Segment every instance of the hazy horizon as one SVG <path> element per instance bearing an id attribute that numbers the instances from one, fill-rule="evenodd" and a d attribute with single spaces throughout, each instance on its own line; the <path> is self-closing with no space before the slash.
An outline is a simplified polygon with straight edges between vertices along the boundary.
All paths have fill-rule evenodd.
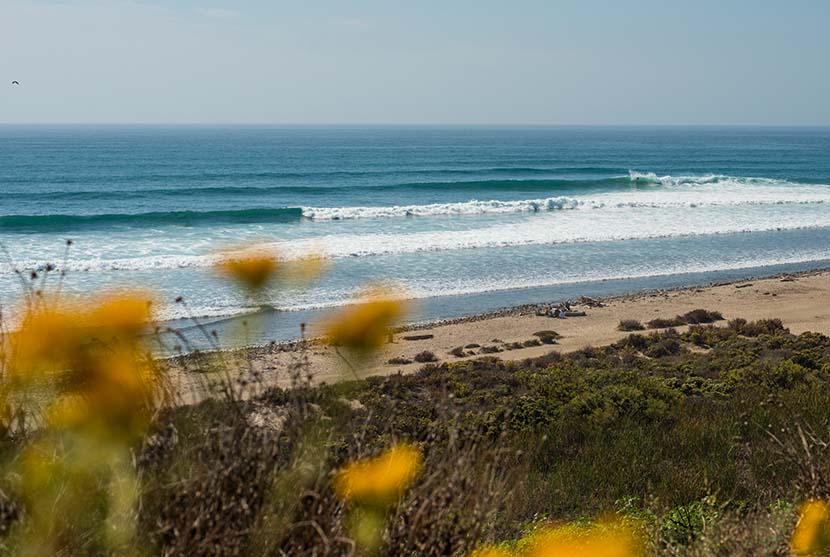
<path id="1" fill-rule="evenodd" d="M 296 5 L 252 0 L 206 6 L 196 1 L 46 0 L 0 0 L 0 122 L 10 124 L 398 125 L 729 126 L 830 126 L 830 76 L 822 70 L 827 51 L 823 33 L 830 21 L 830 4 L 801 0 L 784 5 L 763 5 L 746 0 L 723 4 L 708 0 L 689 5 L 668 5 L 652 0 L 623 5 L 603 1 L 550 3 L 532 0 L 506 6 L 496 2 L 459 1 L 449 5 L 432 1 L 413 4 L 374 1 Z"/>

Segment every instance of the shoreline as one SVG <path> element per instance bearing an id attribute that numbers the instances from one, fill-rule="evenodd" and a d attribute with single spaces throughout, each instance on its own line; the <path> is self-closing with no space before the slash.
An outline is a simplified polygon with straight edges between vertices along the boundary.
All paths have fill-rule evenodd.
<path id="1" fill-rule="evenodd" d="M 592 299 L 603 304 L 631 301 L 641 298 L 692 290 L 734 285 L 754 281 L 763 281 L 790 278 L 796 279 L 825 274 L 830 274 L 830 266 L 805 271 L 777 273 L 770 275 L 760 275 L 734 280 L 695 285 L 660 288 L 650 288 L 625 294 L 605 296 Z M 431 329 L 437 327 L 470 323 L 502 317 L 535 315 L 537 310 L 555 305 L 566 300 L 508 306 L 500 309 L 445 319 L 433 319 L 405 324 L 394 328 L 393 333 L 397 334 Z M 264 349 L 290 351 L 296 349 L 304 343 L 313 343 L 320 340 L 320 335 L 287 341 L 274 341 L 232 348 L 221 348 L 220 352 L 231 353 L 241 351 L 254 351 Z M 187 354 L 171 358 L 187 358 Z M 580 306 L 579 302 L 569 301 L 573 305 Z"/>
<path id="2" fill-rule="evenodd" d="M 395 329 L 392 343 L 384 345 L 373 359 L 360 365 L 360 377 L 415 372 L 428 362 L 414 362 L 414 355 L 427 351 L 433 353 L 439 363 L 453 363 L 492 355 L 509 361 L 542 356 L 553 351 L 568 352 L 588 347 L 610 344 L 631 333 L 617 330 L 620 319 L 635 319 L 644 322 L 657 317 L 669 318 L 697 308 L 721 312 L 726 320 L 734 318 L 756 319 L 779 318 L 797 334 L 808 330 L 830 335 L 830 267 L 799 272 L 779 273 L 762 277 L 681 287 L 643 290 L 626 294 L 592 299 L 599 305 L 593 307 L 572 303 L 575 310 L 585 310 L 586 316 L 562 319 L 537 315 L 538 310 L 553 303 L 526 304 L 456 318 L 408 324 Z M 240 359 L 261 378 L 263 387 L 290 385 L 288 369 L 305 360 L 315 383 L 354 379 L 354 375 L 331 348 L 320 343 L 313 326 L 304 340 L 277 342 L 220 350 L 223 358 Z M 173 368 L 186 369 L 202 360 L 209 352 L 199 352 L 166 358 Z M 534 343 L 534 332 L 552 330 L 558 333 L 556 344 Z M 460 347 L 461 357 L 449 353 Z"/>
<path id="3" fill-rule="evenodd" d="M 711 282 L 707 284 L 682 286 L 662 288 L 649 288 L 625 294 L 598 297 L 591 299 L 604 304 L 617 301 L 624 301 L 650 296 L 683 291 L 733 285 L 753 281 L 769 280 L 791 278 L 795 279 L 830 273 L 830 267 L 823 267 L 812 270 L 753 276 L 741 279 L 717 282 Z M 395 333 L 416 331 L 434 327 L 479 321 L 499 317 L 514 315 L 527 315 L 534 314 L 538 310 L 561 302 L 557 301 L 524 304 L 506 307 L 502 309 L 453 318 L 431 320 L 399 326 L 395 328 Z M 290 342 L 276 344 L 290 344 Z M 580 305 L 578 301 L 575 305 Z"/>
<path id="4" fill-rule="evenodd" d="M 593 279 L 586 277 L 579 281 L 546 286 L 520 287 L 459 295 L 445 295 L 412 299 L 409 303 L 411 311 L 404 323 L 405 330 L 479 319 L 515 313 L 524 309 L 532 310 L 540 305 L 567 300 L 575 300 L 583 296 L 604 300 L 613 299 L 646 292 L 665 292 L 699 286 L 706 287 L 724 283 L 790 274 L 795 275 L 830 268 L 830 259 L 821 259 L 805 264 L 788 264 L 717 271 L 678 273 L 655 276 L 638 276 L 608 279 Z M 197 318 L 199 323 L 218 334 L 223 348 L 255 347 L 276 344 L 289 344 L 302 338 L 300 332 L 302 324 L 312 325 L 324 319 L 341 305 L 331 307 L 286 311 L 268 307 L 254 312 L 214 319 Z M 184 335 L 190 345 L 186 352 L 215 349 L 198 330 L 193 321 L 183 318 L 164 323 Z M 170 345 L 178 344 L 178 340 L 171 339 Z"/>

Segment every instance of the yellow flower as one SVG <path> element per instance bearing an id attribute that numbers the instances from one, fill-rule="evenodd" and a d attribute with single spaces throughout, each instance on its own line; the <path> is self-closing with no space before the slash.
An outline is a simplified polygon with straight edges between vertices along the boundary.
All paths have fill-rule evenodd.
<path id="1" fill-rule="evenodd" d="M 275 277 L 279 264 L 276 256 L 267 250 L 259 248 L 249 248 L 240 252 L 228 253 L 217 263 L 216 268 L 219 273 L 237 282 L 250 291 L 257 292 L 265 288 Z"/>
<path id="2" fill-rule="evenodd" d="M 10 373 L 17 379 L 30 380 L 34 378 L 33 373 L 47 371 L 63 371 L 78 364 L 94 340 L 109 342 L 116 340 L 124 342 L 133 342 L 150 321 L 150 297 L 141 293 L 112 293 L 103 295 L 100 300 L 77 300 L 66 302 L 55 301 L 45 298 L 25 311 L 18 330 L 8 338 L 5 362 Z"/>
<path id="3" fill-rule="evenodd" d="M 399 444 L 376 457 L 351 463 L 337 473 L 334 479 L 334 489 L 341 498 L 365 504 L 376 505 L 386 505 L 394 502 L 407 487 L 416 479 L 422 468 L 422 455 L 419 449 L 409 444 Z"/>
<path id="4" fill-rule="evenodd" d="M 46 411 L 46 424 L 55 429 L 83 429 L 96 434 L 125 438 L 133 438 L 141 434 L 148 424 L 156 404 L 156 376 L 151 366 L 143 362 L 142 356 L 126 348 L 111 351 L 107 350 L 90 356 L 86 362 L 81 385 L 55 401 Z"/>
<path id="5" fill-rule="evenodd" d="M 800 516 L 791 540 L 791 549 L 794 555 L 821 555 L 830 553 L 830 504 L 823 501 L 812 500 L 807 502 L 802 506 Z"/>
<path id="6" fill-rule="evenodd" d="M 637 535 L 629 528 L 618 522 L 609 522 L 583 526 L 569 525 L 547 528 L 531 536 L 526 551 L 522 554 L 530 557 L 634 557 L 642 554 L 642 545 Z"/>
<path id="7" fill-rule="evenodd" d="M 139 334 L 151 320 L 151 299 L 148 295 L 137 292 L 124 292 L 105 295 L 102 300 L 90 309 L 87 319 L 87 326 L 93 330 L 105 330 L 111 335 L 130 338 Z"/>
<path id="8" fill-rule="evenodd" d="M 79 329 L 77 315 L 53 307 L 34 307 L 27 312 L 22 321 L 18 331 L 10 335 L 6 352 L 7 360 L 6 365 L 11 374 L 18 379 L 31 379 L 25 373 L 39 371 L 61 369 L 73 358 L 78 346 L 82 341 Z"/>
<path id="9" fill-rule="evenodd" d="M 407 312 L 404 303 L 392 296 L 390 292 L 376 288 L 368 292 L 368 301 L 348 306 L 341 311 L 330 317 L 325 328 L 325 337 L 328 343 L 337 346 L 341 346 L 359 351 L 369 351 L 380 347 L 387 339 L 392 326 Z"/>
<path id="10" fill-rule="evenodd" d="M 295 286 L 303 286 L 317 278 L 326 269 L 326 260 L 323 256 L 317 255 L 311 255 L 296 260 L 284 263 L 279 278 L 280 280 Z"/>
<path id="11" fill-rule="evenodd" d="M 140 342 L 140 334 L 151 319 L 149 297 L 135 293 L 112 293 L 95 300 L 75 300 L 71 303 L 59 303 L 44 299 L 24 316 L 20 328 L 8 341 L 8 369 L 14 380 L 12 388 L 25 388 L 36 380 L 48 380 L 50 389 L 57 390 L 56 399 L 46 408 L 45 421 L 52 428 L 75 428 L 92 426 L 121 435 L 140 433 L 148 422 L 157 402 L 157 377 L 154 366 Z"/>
<path id="12" fill-rule="evenodd" d="M 59 400 L 49 411 L 49 422 L 52 427 L 70 428 L 89 427 L 130 436 L 140 434 L 149 422 L 157 401 L 157 374 L 147 355 L 132 347 L 124 346 L 95 352 L 88 357 L 82 370 L 82 384 L 69 395 Z"/>

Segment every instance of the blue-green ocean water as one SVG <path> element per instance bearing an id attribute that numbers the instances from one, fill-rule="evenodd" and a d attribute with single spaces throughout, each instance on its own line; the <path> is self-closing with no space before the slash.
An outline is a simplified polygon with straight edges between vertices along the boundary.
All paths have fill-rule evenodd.
<path id="1" fill-rule="evenodd" d="M 318 312 L 345 303 L 368 281 L 390 280 L 420 302 L 416 319 L 450 317 L 521 303 L 538 302 L 584 294 L 606 294 L 826 266 L 830 256 L 830 128 L 819 128 L 265 127 L 55 126 L 0 126 L 0 242 L 10 257 L 0 268 L 0 301 L 10 309 L 21 292 L 14 269 L 33 270 L 54 262 L 67 270 L 67 289 L 88 292 L 137 283 L 157 291 L 165 304 L 160 309 L 163 319 L 181 319 L 186 310 L 172 301 L 183 295 L 191 314 L 217 323 L 258 312 L 263 328 L 251 341 L 295 336 L 298 322 L 315 318 Z M 329 272 L 306 289 L 280 290 L 253 304 L 209 271 L 217 248 L 248 242 L 271 243 L 286 259 L 321 252 L 330 259 Z M 62 263 L 66 238 L 74 240 L 66 264 Z"/>

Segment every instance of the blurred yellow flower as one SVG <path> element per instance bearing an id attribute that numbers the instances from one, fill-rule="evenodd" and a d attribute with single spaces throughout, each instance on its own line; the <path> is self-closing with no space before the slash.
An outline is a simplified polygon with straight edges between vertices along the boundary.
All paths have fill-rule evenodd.
<path id="1" fill-rule="evenodd" d="M 139 334 L 151 320 L 151 299 L 148 295 L 138 292 L 123 292 L 105 295 L 90 311 L 87 320 L 87 324 L 91 330 L 106 330 L 109 334 L 129 338 Z"/>
<path id="2" fill-rule="evenodd" d="M 325 270 L 327 262 L 325 258 L 319 255 L 311 255 L 292 261 L 286 262 L 282 267 L 282 271 L 279 276 L 280 280 L 284 281 L 293 285 L 300 286 L 304 285 L 312 281 L 316 278 Z"/>
<path id="3" fill-rule="evenodd" d="M 77 364 L 93 341 L 111 341 L 133 342 L 151 320 L 151 297 L 139 292 L 106 293 L 98 300 L 55 301 L 44 297 L 25 311 L 18 330 L 7 337 L 4 353 L 6 369 L 17 379 L 34 379 L 32 373 L 46 371 L 62 371 Z"/>
<path id="4" fill-rule="evenodd" d="M 325 328 L 325 338 L 328 343 L 337 346 L 341 346 L 359 351 L 369 351 L 380 347 L 387 339 L 392 327 L 406 312 L 405 304 L 394 296 L 391 291 L 376 288 L 367 292 L 367 301 L 348 306 L 339 312 L 330 317 Z"/>
<path id="5" fill-rule="evenodd" d="M 576 525 L 569 525 L 547 528 L 532 535 L 528 540 L 528 545 L 522 555 L 529 557 L 633 557 L 642 555 L 642 543 L 638 536 L 633 530 L 618 522 L 606 522 L 586 526 Z"/>
<path id="6" fill-rule="evenodd" d="M 419 449 L 409 444 L 399 444 L 376 457 L 357 461 L 348 465 L 337 473 L 334 479 L 334 489 L 341 498 L 365 504 L 386 505 L 394 502 L 407 487 L 416 479 L 422 468 L 422 455 Z"/>
<path id="7" fill-rule="evenodd" d="M 234 252 L 227 252 L 216 265 L 216 270 L 221 274 L 235 281 L 247 289 L 253 292 L 261 291 L 275 278 L 279 265 L 276 255 L 263 248 L 249 248 Z"/>
<path id="8" fill-rule="evenodd" d="M 137 352 L 129 347 L 120 347 L 112 350 L 105 350 L 89 355 L 82 369 L 72 371 L 83 375 L 77 388 L 57 400 L 47 409 L 46 422 L 51 428 L 84 428 L 100 433 L 131 438 L 142 433 L 149 422 L 157 401 L 157 375 L 146 355 Z"/>
<path id="9" fill-rule="evenodd" d="M 157 377 L 155 366 L 140 341 L 140 334 L 150 321 L 150 297 L 139 293 L 112 293 L 93 299 L 59 303 L 44 298 L 26 312 L 17 331 L 6 340 L 6 369 L 13 380 L 12 389 L 25 387 L 32 382 L 60 374 L 60 381 L 49 381 L 50 389 L 56 390 L 55 399 L 47 408 L 44 417 L 48 426 L 55 428 L 94 426 L 121 434 L 142 432 L 157 402 Z"/>
<path id="10" fill-rule="evenodd" d="M 792 536 L 791 548 L 793 555 L 823 555 L 830 554 L 830 504 L 823 501 L 813 500 L 807 502 L 802 506 L 799 519 Z"/>
<path id="11" fill-rule="evenodd" d="M 51 307 L 34 307 L 27 312 L 22 320 L 19 330 L 8 337 L 5 353 L 6 359 L 5 365 L 11 376 L 17 379 L 31 379 L 25 373 L 65 367 L 72 358 L 82 340 L 78 324 L 78 315 Z"/>

